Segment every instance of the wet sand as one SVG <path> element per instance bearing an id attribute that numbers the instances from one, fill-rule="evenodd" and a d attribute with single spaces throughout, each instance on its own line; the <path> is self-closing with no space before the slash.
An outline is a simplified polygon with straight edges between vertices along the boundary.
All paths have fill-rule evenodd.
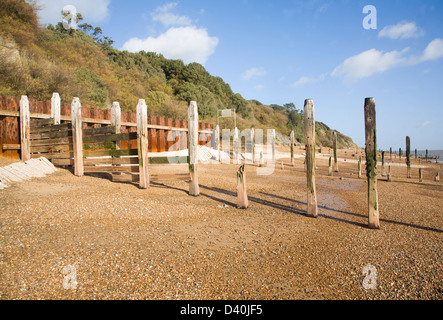
<path id="1" fill-rule="evenodd" d="M 306 181 L 302 156 L 295 159 L 295 167 L 288 166 L 289 159 L 278 159 L 273 175 L 257 176 L 257 165 L 246 166 L 249 209 L 236 209 L 236 173 L 238 165 L 199 165 L 200 197 L 188 196 L 188 183 L 184 181 L 153 182 L 148 190 L 141 190 L 135 184 L 111 182 L 106 175 L 91 175 L 78 178 L 65 168 L 47 177 L 19 183 L 0 191 L 0 299 L 439 299 L 443 298 L 442 270 L 443 238 L 443 184 L 433 180 L 439 165 L 426 163 L 423 183 L 418 183 L 418 169 L 414 168 L 411 179 L 406 179 L 406 167 L 396 166 L 391 167 L 393 181 L 389 183 L 380 174 L 378 183 L 381 226 L 379 230 L 367 229 L 367 186 L 365 178 L 357 179 L 356 152 L 340 150 L 339 170 L 331 177 L 327 176 L 329 149 L 323 148 L 323 156 L 317 156 L 317 185 L 319 218 L 306 217 Z M 152 165 L 150 173 L 186 173 L 186 165 Z M 368 264 L 376 268 L 376 289 L 365 289 L 363 270 Z M 0 166 L 9 164 L 6 159 L 0 159 Z M 301 156 L 304 150 L 297 148 L 296 153 Z M 282 152 L 288 152 L 287 148 L 278 148 Z M 66 281 L 75 277 L 76 283 Z M 286 164 L 282 171 L 281 160 Z"/>

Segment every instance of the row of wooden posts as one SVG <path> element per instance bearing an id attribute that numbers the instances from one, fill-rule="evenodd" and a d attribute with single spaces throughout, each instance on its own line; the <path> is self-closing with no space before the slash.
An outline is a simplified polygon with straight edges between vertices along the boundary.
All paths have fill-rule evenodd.
<path id="1" fill-rule="evenodd" d="M 377 187 L 377 168 L 376 115 L 374 98 L 366 98 L 364 105 L 365 129 L 366 174 L 368 182 L 368 227 L 376 229 L 380 227 Z M 305 159 L 307 183 L 307 215 L 318 218 L 318 212 L 315 177 L 315 123 L 314 104 L 312 99 L 306 99 L 304 106 L 304 118 L 306 159 Z M 150 183 L 148 168 L 148 130 L 147 107 L 144 99 L 140 99 L 136 107 L 137 121 L 137 137 L 139 172 L 139 188 L 148 188 Z M 199 196 L 198 171 L 198 111 L 196 101 L 191 101 L 188 108 L 188 138 L 190 183 L 189 188 L 189 194 L 193 196 Z M 74 98 L 71 105 L 74 163 L 74 174 L 82 177 L 84 173 L 83 164 L 83 148 L 81 106 L 79 98 Z M 23 161 L 30 160 L 30 125 L 29 102 L 26 96 L 22 96 L 20 103 L 21 156 Z M 248 208 L 248 199 L 246 191 L 246 184 L 245 167 L 243 164 L 237 172 L 237 189 L 238 193 L 237 206 L 241 208 Z M 111 125 L 115 126 L 117 134 L 120 123 L 120 106 L 114 103 L 111 114 Z M 336 147 L 337 143 L 337 137 L 334 131 L 333 141 L 334 145 L 334 169 L 338 172 L 338 164 Z M 294 135 L 292 131 L 291 136 L 291 163 L 294 164 Z M 52 117 L 55 124 L 60 123 L 59 111 L 53 109 Z M 275 131 L 271 131 L 272 147 L 273 160 L 275 160 Z M 409 156 L 407 161 L 408 169 L 408 178 L 410 175 L 410 164 Z M 411 140 L 407 136 L 407 156 Z M 331 158 L 329 158 L 329 172 L 332 172 Z M 234 155 L 238 153 L 238 143 L 234 148 Z M 359 177 L 361 177 L 361 158 L 359 164 Z M 238 136 L 237 129 L 234 130 L 234 138 Z M 390 169 L 387 180 L 390 180 Z M 216 136 L 218 141 L 218 132 Z"/>
<path id="2" fill-rule="evenodd" d="M 140 99 L 136 107 L 137 123 L 137 140 L 139 175 L 139 187 L 145 189 L 149 187 L 150 183 L 148 168 L 148 125 L 147 106 L 144 99 Z M 189 167 L 191 180 L 190 187 L 190 194 L 195 196 L 199 195 L 197 161 L 198 163 L 198 143 L 199 139 L 198 124 L 198 111 L 196 101 L 189 102 L 188 115 L 188 131 Z M 71 105 L 72 135 L 73 160 L 74 174 L 80 177 L 84 175 L 83 152 L 83 133 L 81 111 L 81 104 L 79 98 L 74 98 Z M 30 119 L 29 104 L 28 96 L 22 96 L 20 102 L 20 138 L 21 158 L 24 162 L 31 158 Z M 111 110 L 111 126 L 115 127 L 115 133 L 120 133 L 121 119 L 121 110 L 118 103 L 114 103 Z M 61 104 L 55 104 L 50 118 L 54 119 L 54 124 L 60 124 L 60 109 L 56 107 Z"/>

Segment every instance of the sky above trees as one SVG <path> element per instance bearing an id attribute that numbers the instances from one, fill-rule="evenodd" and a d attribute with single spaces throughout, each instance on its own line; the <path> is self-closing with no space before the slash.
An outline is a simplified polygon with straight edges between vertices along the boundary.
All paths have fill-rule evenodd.
<path id="1" fill-rule="evenodd" d="M 403 147 L 406 135 L 411 136 L 411 148 L 443 149 L 443 91 L 441 85 L 443 78 L 443 3 L 439 0 L 399 0 L 385 1 L 375 0 L 370 2 L 350 0 L 320 1 L 279 0 L 275 1 L 245 0 L 206 1 L 202 0 L 162 1 L 110 0 L 37 0 L 42 9 L 39 14 L 42 24 L 55 23 L 61 20 L 60 12 L 65 5 L 73 5 L 83 16 L 85 21 L 101 28 L 104 34 L 116 42 L 112 45 L 118 49 L 136 52 L 141 50 L 160 52 L 167 58 L 200 63 L 214 76 L 219 76 L 246 99 L 255 99 L 265 104 L 283 104 L 292 102 L 300 109 L 305 99 L 314 99 L 317 119 L 351 137 L 360 146 L 364 146 L 364 125 L 363 106 L 365 97 L 375 97 L 377 111 L 378 145 L 384 149 Z"/>

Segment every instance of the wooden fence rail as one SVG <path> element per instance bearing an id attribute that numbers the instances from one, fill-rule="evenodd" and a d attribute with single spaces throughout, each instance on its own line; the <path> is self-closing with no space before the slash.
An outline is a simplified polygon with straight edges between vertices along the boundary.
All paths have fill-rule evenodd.
<path id="1" fill-rule="evenodd" d="M 152 115 L 148 117 L 148 132 L 149 152 L 177 151 L 187 149 L 188 121 L 182 120 L 159 117 Z M 20 134 L 20 103 L 21 97 L 4 96 L 0 98 L 0 156 L 12 158 L 20 158 L 21 143 Z M 55 123 L 71 123 L 72 119 L 71 110 L 71 104 L 67 103 L 61 103 L 58 94 L 54 94 L 51 100 L 47 101 L 40 101 L 33 99 L 29 99 L 29 115 L 30 119 L 51 119 Z M 111 115 L 111 109 L 104 110 L 82 106 L 81 111 L 83 129 L 106 127 L 111 126 L 112 122 Z M 121 133 L 132 133 L 136 132 L 136 112 L 127 112 L 121 111 Z M 206 123 L 199 123 L 200 144 L 203 145 L 211 141 L 213 134 L 213 125 Z M 121 147 L 124 149 L 133 148 L 137 148 L 136 140 L 123 141 Z M 131 143 L 130 147 L 127 143 Z"/>

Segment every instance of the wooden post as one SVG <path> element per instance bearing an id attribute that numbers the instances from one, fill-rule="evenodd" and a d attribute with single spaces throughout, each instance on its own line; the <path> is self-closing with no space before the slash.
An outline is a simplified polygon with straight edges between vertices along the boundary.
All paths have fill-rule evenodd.
<path id="1" fill-rule="evenodd" d="M 362 177 L 362 159 L 363 158 L 359 157 L 358 164 L 358 178 L 361 179 Z"/>
<path id="2" fill-rule="evenodd" d="M 337 134 L 335 130 L 333 133 L 333 143 L 334 161 L 334 171 L 337 172 L 339 171 L 338 168 L 337 148 Z"/>
<path id="3" fill-rule="evenodd" d="M 240 159 L 241 145 L 241 141 L 239 137 L 239 132 L 238 128 L 235 127 L 234 129 L 233 142 L 233 163 L 236 164 L 240 164 Z"/>
<path id="4" fill-rule="evenodd" d="M 365 121 L 366 160 L 366 173 L 368 181 L 368 226 L 372 229 L 377 229 L 380 227 L 378 202 L 377 185 L 377 159 L 376 136 L 376 115 L 374 98 L 366 98 L 364 107 Z"/>
<path id="5" fill-rule="evenodd" d="M 410 137 L 408 136 L 406 136 L 406 156 L 407 174 L 407 178 L 411 178 L 411 171 L 410 154 Z"/>
<path id="6" fill-rule="evenodd" d="M 290 136 L 290 141 L 291 145 L 290 149 L 291 159 L 291 164 L 294 168 L 295 163 L 294 158 L 294 150 L 295 136 L 294 131 L 291 131 Z"/>
<path id="7" fill-rule="evenodd" d="M 247 209 L 248 207 L 248 199 L 246 187 L 245 165 L 243 164 L 239 169 L 237 173 L 237 207 L 241 209 Z"/>
<path id="8" fill-rule="evenodd" d="M 426 149 L 425 154 L 425 161 L 428 161 L 428 149 Z"/>
<path id="9" fill-rule="evenodd" d="M 213 147 L 216 151 L 218 156 L 218 160 L 221 164 L 220 153 L 220 128 L 218 124 L 213 132 L 213 140 L 212 138 L 213 143 Z"/>
<path id="10" fill-rule="evenodd" d="M 314 217 L 318 217 L 317 198 L 316 194 L 315 171 L 315 128 L 314 107 L 313 100 L 307 98 L 304 105 L 304 120 L 306 148 L 306 159 L 307 191 L 307 215 Z"/>
<path id="11" fill-rule="evenodd" d="M 231 130 L 229 129 L 222 129 L 222 144 L 221 149 L 225 155 L 226 154 L 229 155 L 231 148 Z M 221 157 L 220 162 L 223 164 L 230 164 L 230 156 L 226 156 L 228 157 Z M 188 139 L 188 143 L 189 145 L 189 141 Z"/>
<path id="12" fill-rule="evenodd" d="M 20 102 L 20 138 L 21 160 L 26 161 L 30 160 L 30 120 L 29 101 L 26 95 L 22 95 Z"/>
<path id="13" fill-rule="evenodd" d="M 422 169 L 423 168 L 419 168 L 419 181 L 420 183 L 423 182 Z"/>
<path id="14" fill-rule="evenodd" d="M 60 98 L 59 93 L 53 93 L 51 100 L 51 118 L 54 119 L 54 123 L 55 125 L 59 125 L 60 124 L 61 108 L 61 102 Z"/>
<path id="15" fill-rule="evenodd" d="M 256 163 L 255 162 L 255 130 L 253 127 L 251 130 L 251 135 L 252 151 L 252 164 Z"/>
<path id="16" fill-rule="evenodd" d="M 143 189 L 147 189 L 150 185 L 150 181 L 148 169 L 148 165 L 149 161 L 148 156 L 148 128 L 147 111 L 147 107 L 146 103 L 144 99 L 139 99 L 136 109 L 137 119 L 137 145 L 138 149 L 139 169 L 139 187 Z"/>
<path id="17" fill-rule="evenodd" d="M 392 147 L 390 147 L 390 160 L 392 160 Z"/>
<path id="18" fill-rule="evenodd" d="M 118 102 L 113 102 L 113 104 L 111 108 L 111 126 L 115 127 L 115 134 L 120 134 L 121 132 L 121 110 L 120 106 Z M 115 149 L 117 150 L 121 150 L 121 142 L 119 139 L 115 144 Z M 122 174 L 120 173 L 115 173 L 115 174 L 120 175 Z M 122 166 L 118 164 L 114 166 Z M 121 158 L 116 156 L 115 158 Z M 111 176 L 114 177 L 114 174 Z"/>
<path id="19" fill-rule="evenodd" d="M 333 172 L 332 167 L 332 157 L 329 157 L 329 164 L 328 171 L 328 175 L 331 176 L 333 175 L 332 170 Z"/>
<path id="20" fill-rule="evenodd" d="M 189 168 L 191 180 L 189 188 L 189 194 L 193 196 L 199 196 L 198 171 L 198 110 L 196 101 L 190 101 L 188 109 L 188 130 L 189 162 Z"/>
<path id="21" fill-rule="evenodd" d="M 415 159 L 417 159 L 417 149 L 415 149 Z"/>
<path id="22" fill-rule="evenodd" d="M 402 150 L 400 147 L 399 149 L 399 161 L 401 161 L 402 154 Z"/>
<path id="23" fill-rule="evenodd" d="M 387 181 L 390 182 L 392 181 L 391 172 L 391 166 L 388 167 Z"/>
<path id="24" fill-rule="evenodd" d="M 71 104 L 71 116 L 72 120 L 73 140 L 74 162 L 74 175 L 80 177 L 84 175 L 83 158 L 83 143 L 82 132 L 83 134 L 82 125 L 81 106 L 79 98 L 75 97 Z"/>
<path id="25" fill-rule="evenodd" d="M 120 104 L 117 102 L 113 102 L 113 104 L 111 108 L 111 126 L 115 126 L 115 133 L 117 134 L 121 133 L 121 111 Z"/>
<path id="26" fill-rule="evenodd" d="M 382 174 L 380 175 L 385 176 L 385 153 L 386 152 L 382 151 Z"/>
<path id="27" fill-rule="evenodd" d="M 276 160 L 276 150 L 275 146 L 276 142 L 276 134 L 275 129 L 268 129 L 268 136 L 266 137 L 270 138 L 271 142 L 272 154 L 272 162 L 275 166 Z M 268 142 L 269 144 L 269 141 Z"/>

